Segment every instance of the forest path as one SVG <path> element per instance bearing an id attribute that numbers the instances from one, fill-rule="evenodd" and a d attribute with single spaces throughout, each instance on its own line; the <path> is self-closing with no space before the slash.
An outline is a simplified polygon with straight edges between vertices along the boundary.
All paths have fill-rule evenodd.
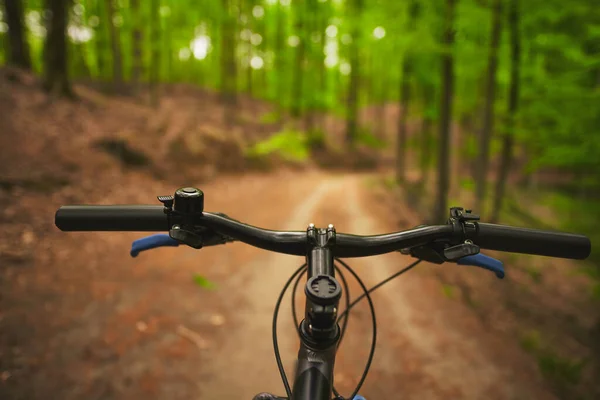
<path id="1" fill-rule="evenodd" d="M 37 259 L 35 270 L 17 272 L 5 289 L 3 323 L 13 354 L 4 364 L 6 382 L 0 386 L 0 398 L 55 399 L 251 399 L 257 392 L 270 391 L 282 396 L 283 390 L 272 351 L 271 330 L 273 308 L 281 287 L 303 259 L 267 252 L 239 243 L 199 250 L 184 247 L 159 249 L 132 259 L 127 256 L 130 241 L 141 235 L 133 233 L 88 233 L 68 234 L 54 231 L 39 245 L 54 251 Z M 535 368 L 513 338 L 494 338 L 466 306 L 443 297 L 438 282 L 426 271 L 437 266 L 423 265 L 374 293 L 378 324 L 377 349 L 372 367 L 361 393 L 370 400 L 386 398 L 421 399 L 553 399 L 540 382 Z M 398 230 L 397 219 L 412 213 L 400 203 L 394 216 L 372 198 L 367 175 L 336 175 L 320 172 L 279 172 L 272 174 L 222 178 L 202 186 L 206 197 L 206 210 L 222 212 L 253 225 L 275 229 L 304 229 L 310 221 L 322 227 L 332 222 L 341 233 L 372 234 Z M 335 384 L 342 394 L 349 395 L 361 374 L 368 352 L 371 335 L 368 309 L 364 303 L 353 312 L 343 344 L 336 361 Z M 398 253 L 349 261 L 369 287 L 403 267 L 409 260 Z M 280 314 L 280 346 L 288 375 L 292 375 L 298 344 L 291 319 L 288 295 Z M 217 285 L 215 290 L 202 289 L 192 283 L 193 274 L 201 274 Z M 166 194 L 170 190 L 166 183 L 156 183 L 147 190 Z M 126 201 L 142 202 L 145 197 L 137 193 Z M 354 298 L 358 292 L 356 283 L 350 284 Z M 32 307 L 31 300 L 44 307 Z"/>
<path id="2" fill-rule="evenodd" d="M 466 315 L 447 314 L 441 305 L 435 302 L 440 293 L 414 272 L 392 283 L 374 295 L 378 314 L 378 345 L 371 372 L 361 393 L 370 398 L 440 399 L 445 398 L 480 399 L 553 398 L 530 381 L 535 371 L 516 371 L 508 360 L 499 360 L 489 348 L 492 344 L 485 340 L 485 331 Z M 197 366 L 203 378 L 198 390 L 201 398 L 214 399 L 250 399 L 255 394 L 262 391 L 284 394 L 272 352 L 271 327 L 273 308 L 280 289 L 302 259 L 248 248 L 241 243 L 209 251 L 222 254 L 210 267 L 211 271 L 230 270 L 226 279 L 219 279 L 218 301 L 227 303 L 222 314 L 227 324 L 221 325 L 211 359 Z M 339 231 L 371 235 L 398 229 L 372 207 L 364 176 L 315 174 L 299 175 L 261 186 L 253 191 L 236 191 L 233 182 L 229 201 L 241 206 L 219 210 L 257 225 L 277 229 L 303 229 L 310 221 L 322 227 L 332 222 Z M 348 395 L 358 381 L 366 360 L 370 338 L 370 321 L 364 304 L 351 319 L 347 336 L 336 365 L 336 383 L 339 390 Z M 408 263 L 399 253 L 366 259 L 352 260 L 351 264 L 370 287 Z M 293 379 L 293 366 L 298 346 L 287 299 L 280 315 L 280 346 L 289 377 Z M 152 259 L 157 264 L 175 263 L 183 267 L 192 262 L 187 254 L 164 252 Z M 246 210 L 260 208 L 269 212 L 254 216 Z M 206 188 L 208 199 L 218 192 Z M 251 199 L 261 199 L 254 206 Z M 358 285 L 351 285 L 356 294 Z M 303 310 L 301 298 L 297 305 Z M 208 305 L 198 304 L 203 310 Z"/>

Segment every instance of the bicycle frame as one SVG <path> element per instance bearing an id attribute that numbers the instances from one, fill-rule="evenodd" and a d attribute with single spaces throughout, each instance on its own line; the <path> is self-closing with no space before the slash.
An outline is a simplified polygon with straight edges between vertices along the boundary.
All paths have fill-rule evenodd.
<path id="1" fill-rule="evenodd" d="M 337 321 L 337 313 L 341 291 L 340 287 L 335 278 L 333 246 L 335 245 L 335 230 L 331 224 L 326 230 L 317 229 L 311 224 L 307 231 L 309 245 L 306 256 L 307 266 L 307 282 L 305 286 L 306 299 L 305 308 L 305 316 L 299 326 L 300 346 L 296 371 L 292 392 L 294 400 L 330 400 L 333 388 L 333 372 L 337 347 L 340 336 L 340 330 Z"/>

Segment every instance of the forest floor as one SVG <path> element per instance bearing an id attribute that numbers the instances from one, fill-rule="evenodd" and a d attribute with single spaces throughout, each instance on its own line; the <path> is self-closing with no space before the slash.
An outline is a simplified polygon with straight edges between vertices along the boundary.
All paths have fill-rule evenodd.
<path id="1" fill-rule="evenodd" d="M 402 189 L 390 189 L 380 173 L 334 172 L 305 167 L 264 171 L 241 154 L 244 145 L 277 131 L 278 125 L 261 123 L 259 116 L 270 111 L 267 105 L 243 99 L 234 123 L 225 124 L 216 95 L 178 86 L 163 97 L 158 111 L 126 97 L 108 97 L 86 87 L 77 87 L 78 101 L 49 100 L 38 90 L 32 77 L 20 75 L 17 82 L 0 75 L 0 160 L 0 201 L 4 203 L 0 216 L 0 399 L 249 399 L 261 390 L 284 394 L 272 351 L 270 331 L 274 304 L 280 289 L 302 259 L 265 252 L 239 243 L 197 251 L 190 248 L 160 249 L 132 260 L 128 254 L 130 243 L 141 235 L 134 233 L 63 233 L 54 227 L 53 213 L 62 204 L 146 204 L 182 185 L 197 185 L 205 191 L 207 210 L 219 211 L 252 224 L 273 229 L 303 229 L 310 221 L 318 225 L 334 224 L 339 231 L 361 234 L 385 233 L 421 224 L 421 215 Z M 590 301 L 588 278 L 574 272 L 575 262 L 503 255 L 508 275 L 503 282 L 480 270 L 424 264 L 374 293 L 378 324 L 377 353 L 361 393 L 368 398 L 447 399 L 590 399 L 598 397 L 592 330 L 597 318 L 597 304 Z M 366 361 L 370 337 L 368 310 L 364 303 L 353 312 L 336 365 L 335 386 L 344 394 L 350 394 Z M 410 262 L 400 253 L 351 261 L 369 287 Z M 280 316 L 280 347 L 290 376 L 298 344 L 287 302 Z M 216 284 L 212 291 L 193 283 L 197 273 Z"/>

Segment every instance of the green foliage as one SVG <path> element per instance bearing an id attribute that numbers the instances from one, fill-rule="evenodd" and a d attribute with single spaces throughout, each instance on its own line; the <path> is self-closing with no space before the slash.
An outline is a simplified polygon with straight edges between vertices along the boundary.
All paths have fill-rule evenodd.
<path id="1" fill-rule="evenodd" d="M 269 112 L 262 114 L 259 120 L 259 121 L 264 124 L 273 124 L 279 122 L 281 119 L 281 114 L 275 111 L 271 111 L 273 112 Z"/>
<path id="2" fill-rule="evenodd" d="M 216 284 L 203 276 L 199 275 L 200 274 L 195 274 L 193 278 L 193 282 L 197 285 L 204 289 L 211 290 L 216 289 Z"/>
<path id="3" fill-rule="evenodd" d="M 561 388 L 568 386 L 575 385 L 580 381 L 583 369 L 587 363 L 585 360 L 578 360 L 561 357 L 553 351 L 545 344 L 539 331 L 535 330 L 529 330 L 520 334 L 520 344 L 523 349 L 536 357 L 538 366 L 543 375 L 550 380 L 556 385 Z"/>
<path id="4" fill-rule="evenodd" d="M 520 344 L 522 348 L 528 352 L 532 353 L 536 351 L 540 350 L 542 345 L 540 332 L 536 330 L 531 330 L 521 333 L 520 338 Z"/>
<path id="5" fill-rule="evenodd" d="M 541 283 L 542 279 L 542 273 L 538 268 L 531 266 L 525 266 L 524 270 L 529 276 L 532 280 L 533 282 L 537 283 Z"/>
<path id="6" fill-rule="evenodd" d="M 306 132 L 306 143 L 309 149 L 324 148 L 326 145 L 326 135 L 324 131 L 320 129 L 314 129 Z"/>
<path id="7" fill-rule="evenodd" d="M 305 161 L 309 156 L 309 142 L 307 136 L 302 132 L 291 130 L 284 130 L 271 136 L 267 139 L 253 145 L 246 150 L 247 157 L 262 157 L 275 154 L 288 161 Z"/>
<path id="8" fill-rule="evenodd" d="M 442 284 L 442 294 L 446 297 L 452 299 L 454 299 L 456 296 L 456 289 L 454 286 L 447 284 Z"/>
<path id="9" fill-rule="evenodd" d="M 591 295 L 594 300 L 600 300 L 600 282 L 595 282 L 592 286 L 591 291 Z"/>
<path id="10" fill-rule="evenodd" d="M 466 178 L 462 178 L 460 181 L 460 185 L 461 189 L 467 190 L 470 191 L 474 190 L 475 186 L 475 183 L 473 179 L 468 177 Z"/>
<path id="11" fill-rule="evenodd" d="M 369 148 L 374 149 L 382 149 L 387 146 L 386 142 L 382 140 L 377 137 L 367 128 L 364 127 L 358 130 L 355 143 L 359 145 L 363 145 Z"/>
<path id="12" fill-rule="evenodd" d="M 391 190 L 397 188 L 398 184 L 394 176 L 387 176 L 382 179 L 382 183 L 385 188 L 389 190 Z"/>
<path id="13" fill-rule="evenodd" d="M 573 360 L 566 358 L 564 358 L 550 352 L 543 352 L 538 355 L 538 365 L 540 370 L 545 377 L 551 380 L 560 386 L 573 385 L 578 384 L 581 378 L 583 368 L 587 363 L 583 360 Z"/>

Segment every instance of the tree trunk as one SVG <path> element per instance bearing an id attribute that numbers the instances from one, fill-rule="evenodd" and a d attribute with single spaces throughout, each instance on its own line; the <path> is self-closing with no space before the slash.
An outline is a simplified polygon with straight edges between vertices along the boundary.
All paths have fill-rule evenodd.
<path id="1" fill-rule="evenodd" d="M 158 91 L 160 66 L 160 55 L 159 51 L 160 45 L 160 33 L 159 0 L 152 0 L 151 3 L 151 48 L 150 81 L 150 102 L 152 106 L 157 107 L 159 100 L 159 95 Z"/>
<path id="2" fill-rule="evenodd" d="M 105 8 L 102 1 L 97 1 L 96 6 L 96 12 L 100 22 L 94 29 L 95 48 L 97 65 L 97 79 L 102 80 L 109 74 L 106 71 L 106 50 L 107 46 L 105 25 L 107 24 L 103 21 L 108 21 L 106 14 Z"/>
<path id="3" fill-rule="evenodd" d="M 82 76 L 86 78 L 91 78 L 92 76 L 86 57 L 87 52 L 85 43 L 78 43 L 71 46 L 73 56 L 72 56 L 75 66 L 75 76 Z"/>
<path id="4" fill-rule="evenodd" d="M 115 10 L 114 0 L 106 0 L 107 7 L 108 21 L 112 53 L 113 61 L 113 74 L 112 78 L 113 82 L 113 92 L 121 92 L 123 84 L 122 65 L 122 60 L 121 47 L 118 27 L 114 24 L 114 19 L 116 15 Z"/>
<path id="5" fill-rule="evenodd" d="M 421 173 L 421 177 L 419 185 L 423 188 L 425 188 L 429 175 L 430 158 L 434 157 L 433 156 L 431 135 L 432 121 L 432 116 L 430 110 L 433 106 L 435 94 L 435 88 L 429 84 L 425 84 L 423 90 L 423 114 L 421 128 L 420 158 L 419 162 Z"/>
<path id="6" fill-rule="evenodd" d="M 323 63 L 323 51 L 317 52 L 319 45 L 315 45 L 312 40 L 312 35 L 316 32 L 324 31 L 325 27 L 320 24 L 322 12 L 320 4 L 315 0 L 307 0 L 306 3 L 305 15 L 311 16 L 306 20 L 305 30 L 306 34 L 305 47 L 305 61 L 307 67 L 304 73 L 308 76 L 305 79 L 306 101 L 304 113 L 304 123 L 305 131 L 310 134 L 315 132 L 317 123 L 316 116 L 318 96 L 318 80 L 319 72 Z"/>
<path id="7" fill-rule="evenodd" d="M 7 55 L 8 63 L 26 69 L 31 69 L 31 61 L 28 43 L 25 37 L 24 21 L 23 14 L 23 5 L 21 0 L 5 0 L 4 3 L 6 17 L 5 18 L 9 28 L 8 35 L 8 43 L 9 51 Z"/>
<path id="8" fill-rule="evenodd" d="M 407 51 L 403 58 L 401 69 L 402 69 L 402 75 L 400 85 L 400 111 L 398 123 L 398 130 L 396 156 L 396 180 L 399 184 L 404 183 L 405 179 L 406 153 L 406 143 L 407 129 L 406 122 L 409 108 L 410 92 L 410 59 Z"/>
<path id="9" fill-rule="evenodd" d="M 351 69 L 347 100 L 346 136 L 346 144 L 353 148 L 358 128 L 358 107 L 359 81 L 360 77 L 359 72 L 359 45 L 361 28 L 359 21 L 363 7 L 363 0 L 354 0 L 354 12 L 352 16 L 352 23 L 353 27 L 352 34 L 352 42 L 350 45 L 350 63 Z"/>
<path id="10" fill-rule="evenodd" d="M 442 57 L 441 79 L 442 83 L 442 89 L 440 103 L 440 112 L 438 162 L 438 175 L 436 199 L 434 209 L 434 219 L 435 223 L 442 223 L 447 219 L 448 213 L 447 207 L 450 182 L 450 144 L 454 81 L 454 62 L 452 50 L 454 41 L 454 25 L 456 4 L 457 0 L 446 0 L 446 11 L 444 32 L 442 42 L 444 46 Z"/>
<path id="11" fill-rule="evenodd" d="M 319 79 L 320 93 L 324 96 L 328 93 L 328 89 L 334 91 L 328 87 L 328 73 L 325 66 L 325 56 L 324 51 L 321 51 L 318 59 L 319 63 Z M 319 107 L 318 111 L 319 117 L 317 124 L 322 132 L 326 132 L 327 107 L 326 102 L 322 99 L 319 103 Z M 321 38 L 321 44 L 320 49 L 323 49 L 327 40 L 326 29 L 328 19 L 327 17 L 331 11 L 327 8 L 323 14 L 320 24 Z M 328 2 L 325 6 L 329 7 Z"/>
<path id="12" fill-rule="evenodd" d="M 302 114 L 303 98 L 303 85 L 305 56 L 306 36 L 304 21 L 304 11 L 301 3 L 294 3 L 299 5 L 298 6 L 295 11 L 295 32 L 299 39 L 299 43 L 296 47 L 292 92 L 293 96 L 291 113 L 293 117 L 298 118 Z"/>
<path id="13" fill-rule="evenodd" d="M 276 87 L 276 97 L 278 112 L 280 115 L 283 110 L 283 105 L 285 104 L 284 97 L 286 91 L 284 85 L 285 82 L 284 77 L 286 51 L 284 46 L 285 24 L 285 15 L 280 0 L 277 4 L 276 38 L 275 43 L 275 61 Z"/>
<path id="14" fill-rule="evenodd" d="M 133 30 L 132 35 L 132 46 L 133 50 L 132 59 L 132 83 L 135 91 L 139 91 L 143 65 L 142 56 L 142 19 L 140 9 L 140 0 L 131 0 L 131 9 Z"/>
<path id="15" fill-rule="evenodd" d="M 236 40 L 235 36 L 236 32 L 236 22 L 230 6 L 230 0 L 222 0 L 223 10 L 224 13 L 221 28 L 221 98 L 228 111 L 224 114 L 227 121 L 231 120 L 230 112 L 232 107 L 236 104 L 237 99 L 236 95 L 237 83 L 237 71 L 235 59 L 235 54 Z"/>
<path id="16" fill-rule="evenodd" d="M 518 110 L 518 106 L 520 83 L 520 59 L 521 57 L 519 27 L 519 7 L 518 0 L 511 0 L 508 15 L 509 32 L 510 36 L 511 60 L 510 82 L 508 104 L 508 117 L 506 130 L 503 136 L 501 162 L 499 166 L 498 178 L 496 184 L 494 202 L 491 221 L 497 222 L 501 211 L 505 193 L 506 182 L 509 174 L 513 156 L 514 131 L 516 116 Z"/>
<path id="17" fill-rule="evenodd" d="M 71 0 L 47 0 L 45 8 L 51 11 L 51 16 L 47 28 L 47 34 L 44 51 L 45 70 L 44 75 L 43 88 L 48 92 L 55 95 L 72 97 L 73 93 L 69 82 L 67 60 L 67 41 L 66 34 L 68 19 L 68 11 L 71 4 Z"/>
<path id="18" fill-rule="evenodd" d="M 171 35 L 170 19 L 168 19 L 165 25 L 163 32 L 163 38 L 165 43 L 164 48 L 164 57 L 166 57 L 166 66 L 165 77 L 167 82 L 172 82 L 174 78 L 173 75 L 173 55 Z"/>
<path id="19" fill-rule="evenodd" d="M 253 45 L 250 39 L 246 44 L 248 55 L 248 64 L 246 70 L 246 91 L 251 97 L 253 93 L 253 69 L 251 66 L 251 61 L 253 54 Z M 254 33 L 252 21 L 253 17 L 252 13 L 254 4 L 254 0 L 239 0 L 239 8 L 248 18 L 246 23 L 245 28 Z"/>
<path id="20" fill-rule="evenodd" d="M 476 172 L 476 209 L 480 215 L 484 215 L 484 205 L 487 183 L 487 174 L 489 169 L 490 145 L 494 122 L 494 109 L 496 86 L 496 75 L 498 60 L 498 51 L 501 33 L 502 0 L 494 0 L 492 15 L 492 27 L 488 60 L 488 69 L 486 78 L 485 95 L 485 100 L 483 114 L 483 122 L 479 140 L 479 151 Z"/>

